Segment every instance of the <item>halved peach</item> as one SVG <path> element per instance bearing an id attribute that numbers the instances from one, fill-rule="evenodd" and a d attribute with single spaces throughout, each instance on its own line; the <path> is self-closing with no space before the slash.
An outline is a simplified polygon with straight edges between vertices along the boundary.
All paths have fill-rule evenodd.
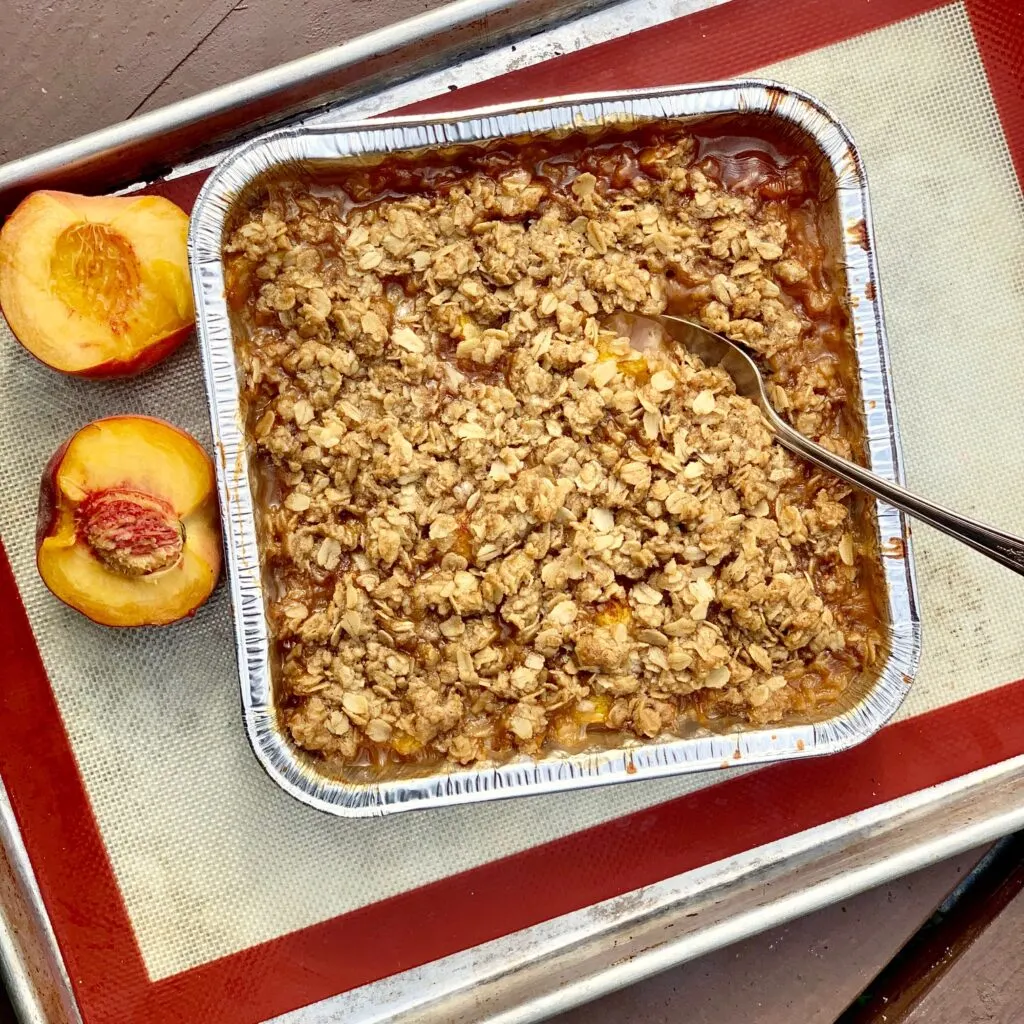
<path id="1" fill-rule="evenodd" d="M 82 428 L 57 451 L 42 474 L 37 525 L 37 566 L 44 583 L 58 598 L 100 624 L 116 626 L 163 625 L 194 613 L 213 591 L 221 568 L 221 544 L 213 465 L 208 455 L 192 436 L 162 420 L 139 416 L 120 416 L 95 421 Z"/>
<path id="2" fill-rule="evenodd" d="M 66 373 L 102 377 L 140 373 L 169 354 L 189 336 L 195 316 L 189 281 L 186 242 L 189 217 L 173 203 L 163 197 L 88 197 L 53 191 L 40 191 L 27 196 L 0 230 L 0 307 L 21 344 L 44 363 Z"/>

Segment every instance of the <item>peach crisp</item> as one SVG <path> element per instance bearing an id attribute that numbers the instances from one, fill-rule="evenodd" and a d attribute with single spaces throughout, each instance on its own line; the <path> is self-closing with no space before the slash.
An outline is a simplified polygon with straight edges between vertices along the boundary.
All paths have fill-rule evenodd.
<path id="1" fill-rule="evenodd" d="M 873 595 L 870 516 L 858 514 L 848 488 L 775 445 L 757 407 L 737 393 L 729 375 L 650 333 L 639 318 L 665 312 L 688 315 L 746 344 L 763 364 L 777 405 L 801 430 L 848 455 L 859 445 L 855 368 L 842 283 L 822 241 L 815 167 L 800 152 L 654 128 L 626 137 L 508 144 L 348 171 L 334 182 L 269 181 L 253 195 L 227 235 L 226 266 L 251 439 L 266 501 L 260 513 L 281 720 L 296 744 L 336 769 L 401 761 L 466 764 L 627 739 L 677 736 L 711 720 L 765 724 L 826 705 L 877 662 L 884 629 Z"/>

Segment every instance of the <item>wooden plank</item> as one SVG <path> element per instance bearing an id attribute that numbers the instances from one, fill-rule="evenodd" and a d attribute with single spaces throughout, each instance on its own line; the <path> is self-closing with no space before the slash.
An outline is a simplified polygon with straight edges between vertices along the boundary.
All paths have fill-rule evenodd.
<path id="1" fill-rule="evenodd" d="M 774 930 L 723 949 L 552 1019 L 551 1024 L 717 1024 L 751 1021 L 757 1024 L 831 1024 L 973 867 L 985 850 L 977 850 L 941 863 Z"/>
<path id="2" fill-rule="evenodd" d="M 121 0 L 79 0 L 45 4 L 30 0 L 15 0 L 0 6 L 0 64 L 4 69 L 4 115 L 0 123 L 0 163 L 130 117 L 172 71 L 231 11 L 239 0 L 168 0 L 127 5 Z"/>
<path id="3" fill-rule="evenodd" d="M 1018 1024 L 1024 1017 L 1024 972 L 1020 968 L 1024 945 L 1024 894 L 1018 894 L 901 1020 L 901 1024 Z"/>
<path id="4" fill-rule="evenodd" d="M 333 3 L 316 0 L 296 3 L 291 0 L 242 0 L 224 21 L 184 60 L 140 108 L 147 111 L 239 78 L 343 42 L 382 27 L 444 5 L 445 0 L 351 0 Z"/>
<path id="5" fill-rule="evenodd" d="M 26 900 L 16 871 L 4 847 L 0 846 L 0 904 L 3 908 L 3 917 L 5 925 L 12 935 L 31 987 L 37 993 L 39 1005 L 48 1021 L 61 1021 L 64 1016 L 64 1003 L 59 993 L 59 967 L 54 961 L 37 928 L 37 919 L 31 906 Z M 0 987 L 0 1024 L 17 1024 L 14 1011 L 6 992 Z"/>
<path id="6" fill-rule="evenodd" d="M 133 6 L 122 0 L 67 0 L 45 4 L 32 0 L 12 0 L 0 5 L 0 65 L 3 69 L 3 117 L 0 121 L 0 164 L 227 82 L 326 47 L 443 4 L 444 0 L 304 0 L 145 0 Z"/>

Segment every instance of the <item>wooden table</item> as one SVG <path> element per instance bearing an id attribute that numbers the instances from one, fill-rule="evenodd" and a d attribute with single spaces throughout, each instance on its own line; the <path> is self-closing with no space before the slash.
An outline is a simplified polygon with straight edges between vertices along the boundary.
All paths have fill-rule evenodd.
<path id="1" fill-rule="evenodd" d="M 4 66 L 4 116 L 0 125 L 0 163 L 330 45 L 440 4 L 437 0 L 179 0 L 139 3 L 127 18 L 125 0 L 74 0 L 44 5 L 28 0 L 2 0 L 0 7 L 0 66 Z M 561 1024 L 620 1022 L 715 1024 L 744 1020 L 765 1024 L 826 1024 L 841 1015 L 978 861 L 984 851 L 973 851 L 775 930 L 710 955 L 557 1018 Z M 1021 979 L 1010 967 L 1023 944 L 1024 898 L 1008 899 L 974 935 L 939 981 L 923 970 L 924 994 L 902 1019 L 915 1024 L 965 1021 L 964 1007 L 977 1008 L 972 1020 L 1013 1021 L 1024 996 Z M 12 1019 L 9 1008 L 0 1007 L 0 1022 Z"/>

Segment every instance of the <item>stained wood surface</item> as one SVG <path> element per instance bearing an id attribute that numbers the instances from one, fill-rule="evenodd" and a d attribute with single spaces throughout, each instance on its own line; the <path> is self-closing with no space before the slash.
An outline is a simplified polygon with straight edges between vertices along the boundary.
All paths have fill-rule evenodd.
<path id="1" fill-rule="evenodd" d="M 1018 894 L 947 970 L 928 987 L 922 997 L 903 1019 L 901 1024 L 1019 1024 L 1024 1018 L 1024 972 L 1020 964 L 1024 941 L 1024 895 Z"/>
<path id="2" fill-rule="evenodd" d="M 440 0 L 142 0 L 0 0 L 0 164 L 295 58 L 306 55 L 442 5 Z"/>

